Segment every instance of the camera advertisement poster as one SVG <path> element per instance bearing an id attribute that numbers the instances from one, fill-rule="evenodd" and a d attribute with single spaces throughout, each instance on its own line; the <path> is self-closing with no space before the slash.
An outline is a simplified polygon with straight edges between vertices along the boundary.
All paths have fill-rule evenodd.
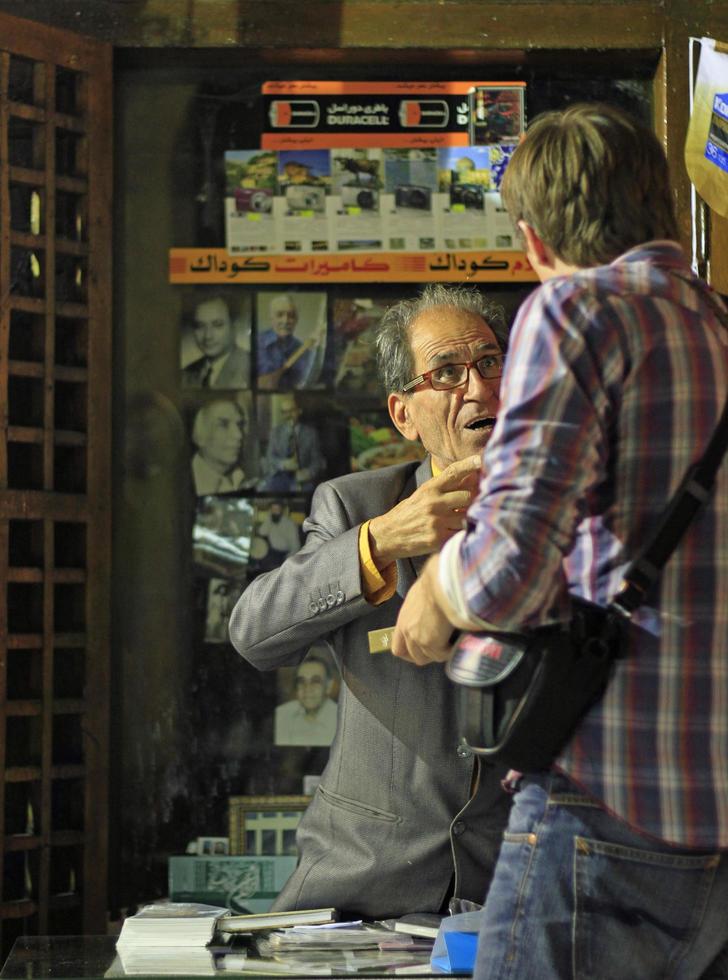
<path id="1" fill-rule="evenodd" d="M 274 196 L 277 190 L 277 154 L 259 150 L 236 150 L 226 152 L 224 160 L 225 176 L 225 223 L 227 248 L 232 255 L 248 252 L 273 252 L 277 246 L 273 214 Z"/>
<path id="2" fill-rule="evenodd" d="M 235 150 L 224 154 L 228 184 L 226 202 L 226 252 L 231 256 L 255 253 L 318 255 L 325 253 L 419 253 L 440 250 L 513 250 L 518 248 L 516 233 L 501 203 L 499 189 L 503 172 L 515 145 L 499 144 L 488 146 L 396 148 L 354 148 L 272 151 Z M 261 158 L 265 163 L 265 177 L 260 177 Z"/>
<path id="3" fill-rule="evenodd" d="M 331 150 L 333 187 L 337 202 L 334 212 L 334 238 L 336 250 L 345 251 L 354 249 L 377 250 L 382 248 L 383 236 L 383 215 L 382 211 L 383 173 L 382 150 L 375 148 L 342 148 Z"/>
<path id="4" fill-rule="evenodd" d="M 439 229 L 438 248 L 452 249 L 515 248 L 516 235 L 507 216 L 502 210 L 499 189 L 503 172 L 514 147 L 508 144 L 490 146 L 474 146 L 440 149 L 438 153 Z"/>
<path id="5" fill-rule="evenodd" d="M 278 197 L 276 201 L 276 211 L 279 251 L 292 252 L 313 252 L 328 251 L 330 230 L 329 201 L 331 186 L 331 165 L 328 150 L 286 150 L 278 152 Z"/>

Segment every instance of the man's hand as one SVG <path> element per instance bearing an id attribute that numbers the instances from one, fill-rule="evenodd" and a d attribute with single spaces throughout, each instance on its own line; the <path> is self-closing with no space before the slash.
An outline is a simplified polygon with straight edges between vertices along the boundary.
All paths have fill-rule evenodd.
<path id="1" fill-rule="evenodd" d="M 453 626 L 444 609 L 444 600 L 437 579 L 437 556 L 429 559 L 418 579 L 408 591 L 398 617 L 395 631 L 392 640 L 392 654 L 421 667 L 430 663 L 447 661 L 451 654 Z"/>
<path id="2" fill-rule="evenodd" d="M 371 520 L 369 526 L 370 548 L 373 559 L 380 569 L 397 559 L 435 553 L 457 531 L 463 527 L 463 513 L 470 504 L 478 489 L 481 461 L 480 456 L 473 456 L 451 464 L 438 476 L 431 479 L 385 514 Z"/>

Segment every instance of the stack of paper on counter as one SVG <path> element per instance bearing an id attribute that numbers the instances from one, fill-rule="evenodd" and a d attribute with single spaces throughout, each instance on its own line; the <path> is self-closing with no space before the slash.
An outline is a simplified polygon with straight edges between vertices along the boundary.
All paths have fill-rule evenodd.
<path id="1" fill-rule="evenodd" d="M 127 945 L 117 949 L 115 960 L 105 974 L 107 978 L 129 975 L 146 975 L 203 976 L 212 975 L 217 972 L 215 957 L 212 951 L 206 947 L 146 946 L 135 946 Z"/>
<path id="2" fill-rule="evenodd" d="M 125 919 L 116 946 L 119 951 L 131 948 L 166 947 L 204 947 L 212 940 L 219 922 L 230 914 L 226 908 L 195 903 L 184 903 L 167 902 L 143 906 L 136 914 Z"/>
<path id="3" fill-rule="evenodd" d="M 304 926 L 291 926 L 279 930 L 254 932 L 254 948 L 241 954 L 236 950 L 218 956 L 217 968 L 230 972 L 309 976 L 336 976 L 374 971 L 390 972 L 399 968 L 417 968 L 429 974 L 429 955 L 431 944 L 427 944 L 424 950 L 413 951 L 411 938 L 406 936 L 397 937 L 391 930 L 376 927 L 357 921 Z"/>

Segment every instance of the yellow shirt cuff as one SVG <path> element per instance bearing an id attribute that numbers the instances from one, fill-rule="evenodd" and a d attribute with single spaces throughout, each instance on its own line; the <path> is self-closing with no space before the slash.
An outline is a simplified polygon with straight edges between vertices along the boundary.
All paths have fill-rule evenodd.
<path id="1" fill-rule="evenodd" d="M 396 563 L 392 562 L 381 571 L 377 567 L 372 557 L 368 538 L 369 520 L 361 525 L 358 538 L 359 556 L 362 579 L 362 587 L 365 598 L 371 605 L 379 605 L 392 597 L 395 593 L 397 582 L 397 572 Z"/>

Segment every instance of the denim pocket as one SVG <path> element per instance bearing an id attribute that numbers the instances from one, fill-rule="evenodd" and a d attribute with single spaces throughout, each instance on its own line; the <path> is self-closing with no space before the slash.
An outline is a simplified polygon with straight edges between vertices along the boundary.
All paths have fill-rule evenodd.
<path id="1" fill-rule="evenodd" d="M 638 978 L 642 980 L 665 980 L 670 977 L 690 945 L 701 922 L 719 860 L 718 855 L 694 855 L 644 850 L 631 846 L 596 841 L 576 836 L 574 840 L 574 977 L 583 980 Z"/>

